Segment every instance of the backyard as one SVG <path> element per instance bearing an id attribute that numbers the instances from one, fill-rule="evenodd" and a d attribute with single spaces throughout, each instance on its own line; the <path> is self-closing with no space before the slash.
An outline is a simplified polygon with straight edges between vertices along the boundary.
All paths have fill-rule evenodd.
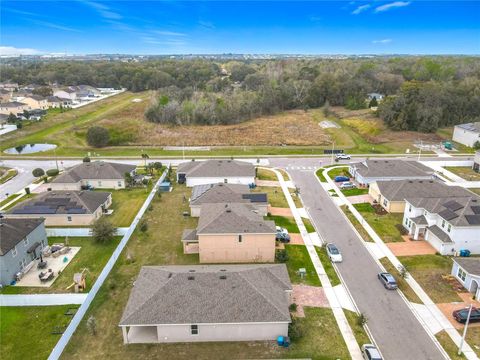
<path id="1" fill-rule="evenodd" d="M 151 190 L 152 184 L 147 187 L 131 188 L 120 190 L 111 190 L 112 196 L 112 204 L 108 210 L 113 210 L 113 213 L 107 217 L 116 227 L 128 227 L 132 222 Z M 102 189 L 101 191 L 110 191 Z"/>
<path id="2" fill-rule="evenodd" d="M 294 218 L 292 217 L 277 216 L 271 215 L 267 215 L 265 219 L 274 221 L 276 225 L 285 228 L 290 233 L 298 233 L 300 232 Z M 302 219 L 308 233 L 316 232 L 312 224 L 309 219 Z"/>
<path id="3" fill-rule="evenodd" d="M 455 174 L 468 181 L 480 181 L 480 173 L 479 173 L 475 171 L 470 167 L 445 167 L 445 169 Z"/>
<path id="4" fill-rule="evenodd" d="M 256 192 L 266 193 L 268 198 L 268 202 L 272 207 L 289 208 L 289 206 L 281 187 L 258 186 L 251 191 Z M 291 195 L 294 202 L 297 208 L 303 207 L 300 199 L 291 189 L 290 191 Z"/>
<path id="5" fill-rule="evenodd" d="M 288 255 L 288 259 L 286 263 L 289 274 L 290 279 L 293 284 L 304 284 L 314 286 L 321 286 L 321 284 L 312 262 L 308 253 L 306 246 L 302 245 L 285 245 L 285 249 Z M 298 273 L 299 268 L 306 268 L 306 274 L 303 279 Z"/>
<path id="6" fill-rule="evenodd" d="M 400 230 L 402 228 L 403 214 L 395 213 L 387 213 L 382 215 L 378 215 L 372 205 L 368 203 L 363 203 L 359 204 L 355 204 L 353 205 L 361 214 L 368 223 L 382 239 L 385 242 L 403 242 L 402 234 Z"/>

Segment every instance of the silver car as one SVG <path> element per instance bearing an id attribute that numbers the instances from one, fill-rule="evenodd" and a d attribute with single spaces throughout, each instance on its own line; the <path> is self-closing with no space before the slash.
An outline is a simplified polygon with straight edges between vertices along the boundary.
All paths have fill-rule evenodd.
<path id="1" fill-rule="evenodd" d="M 397 283 L 394 277 L 390 273 L 386 272 L 383 272 L 378 274 L 378 278 L 382 283 L 386 289 L 391 290 L 396 290 L 398 287 Z"/>
<path id="2" fill-rule="evenodd" d="M 361 348 L 362 354 L 364 359 L 367 360 L 382 360 L 382 358 L 377 348 L 372 344 L 364 344 Z"/>

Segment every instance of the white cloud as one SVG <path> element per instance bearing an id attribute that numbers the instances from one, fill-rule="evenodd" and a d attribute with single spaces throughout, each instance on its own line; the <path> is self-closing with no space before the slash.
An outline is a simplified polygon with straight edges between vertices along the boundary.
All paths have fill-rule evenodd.
<path id="1" fill-rule="evenodd" d="M 391 3 L 390 3 L 379 6 L 376 9 L 375 7 L 375 12 L 382 12 L 387 11 L 394 8 L 405 7 L 411 4 L 411 2 L 409 1 L 396 1 Z"/>
<path id="2" fill-rule="evenodd" d="M 101 3 L 96 2 L 92 1 L 85 1 L 84 3 L 97 11 L 103 18 L 108 19 L 112 19 L 117 20 L 122 18 L 123 17 L 119 14 L 113 11 L 107 6 Z"/>
<path id="3" fill-rule="evenodd" d="M 8 56 L 29 55 L 36 55 L 42 53 L 39 50 L 30 48 L 18 48 L 10 46 L 0 46 L 0 55 L 3 56 Z"/>
<path id="4" fill-rule="evenodd" d="M 354 10 L 353 9 L 352 14 L 357 15 L 366 10 L 370 8 L 371 6 L 370 4 L 367 4 L 359 6 Z"/>
<path id="5" fill-rule="evenodd" d="M 59 30 L 74 32 L 81 32 L 80 30 L 69 27 L 54 23 L 51 22 L 36 20 L 31 21 L 36 24 L 41 26 L 53 28 Z"/>
<path id="6" fill-rule="evenodd" d="M 157 45 L 176 46 L 182 46 L 187 44 L 184 40 L 178 39 L 165 39 L 167 40 L 158 39 L 154 37 L 144 36 L 145 37 L 141 37 L 142 42 L 146 43 L 147 44 Z"/>
<path id="7" fill-rule="evenodd" d="M 157 31 L 153 31 L 153 33 L 164 36 L 172 36 L 181 37 L 188 36 L 184 33 L 181 33 L 177 32 L 162 30 L 155 30 Z"/>
<path id="8" fill-rule="evenodd" d="M 392 42 L 392 39 L 386 38 L 388 39 L 374 40 L 371 42 L 374 44 L 387 44 Z"/>

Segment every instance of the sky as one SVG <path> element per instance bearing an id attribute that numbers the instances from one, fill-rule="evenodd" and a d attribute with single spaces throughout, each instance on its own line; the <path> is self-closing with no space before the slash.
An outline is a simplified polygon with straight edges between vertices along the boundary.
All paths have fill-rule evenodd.
<path id="1" fill-rule="evenodd" d="M 480 54 L 480 1 L 379 1 L 174 1 L 168 0 L 160 1 L 86 1 L 80 0 L 46 1 L 0 0 L 0 55 L 57 53 L 78 54 L 201 54 L 238 53 L 278 54 Z"/>

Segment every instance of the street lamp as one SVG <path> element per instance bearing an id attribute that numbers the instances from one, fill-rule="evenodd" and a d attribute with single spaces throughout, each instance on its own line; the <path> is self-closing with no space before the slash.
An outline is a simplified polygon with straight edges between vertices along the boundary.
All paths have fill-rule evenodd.
<path id="1" fill-rule="evenodd" d="M 466 335 L 468 326 L 469 323 L 472 310 L 472 304 L 470 304 L 468 313 L 466 321 L 461 341 L 459 346 L 458 355 L 460 355 L 462 354 L 462 350 L 463 344 L 465 340 Z"/>

